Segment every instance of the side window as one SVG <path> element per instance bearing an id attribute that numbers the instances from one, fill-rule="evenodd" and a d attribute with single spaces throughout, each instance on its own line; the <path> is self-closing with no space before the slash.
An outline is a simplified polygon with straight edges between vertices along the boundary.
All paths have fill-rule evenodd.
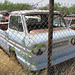
<path id="1" fill-rule="evenodd" d="M 61 17 L 57 15 L 55 15 L 54 18 L 53 23 L 53 27 L 65 27 L 65 25 Z"/>
<path id="2" fill-rule="evenodd" d="M 13 29 L 17 31 L 23 31 L 22 23 L 21 18 L 20 16 L 12 16 L 10 17 L 9 28 L 12 29 Z"/>

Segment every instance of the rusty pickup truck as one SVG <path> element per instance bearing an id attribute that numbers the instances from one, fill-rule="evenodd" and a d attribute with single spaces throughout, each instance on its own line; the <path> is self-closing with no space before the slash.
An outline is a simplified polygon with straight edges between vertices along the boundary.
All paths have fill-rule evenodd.
<path id="1" fill-rule="evenodd" d="M 48 19 L 49 11 L 47 10 L 25 10 L 23 11 L 15 11 L 10 14 L 9 19 L 8 29 L 6 31 L 0 30 L 0 45 L 10 56 L 10 52 L 14 51 L 18 60 L 20 64 L 26 68 L 26 67 L 30 69 L 32 71 L 40 70 L 46 68 L 47 64 L 47 56 L 48 40 Z M 54 11 L 54 15 L 53 28 L 53 37 L 52 52 L 51 65 L 55 65 L 59 63 L 63 62 L 72 58 L 75 57 L 75 31 L 70 28 L 66 26 L 66 23 L 64 19 L 61 14 L 57 11 Z"/>

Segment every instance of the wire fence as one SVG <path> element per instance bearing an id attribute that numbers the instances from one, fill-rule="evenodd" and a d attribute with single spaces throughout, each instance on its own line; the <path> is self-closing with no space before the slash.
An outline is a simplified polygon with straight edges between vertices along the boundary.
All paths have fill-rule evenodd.
<path id="1" fill-rule="evenodd" d="M 42 9 L 40 10 L 39 6 L 35 7 L 38 9 L 33 9 L 33 7 L 32 6 L 32 10 L 21 10 L 9 12 L 7 11 L 1 11 L 0 24 L 0 48 L 1 46 L 0 53 L 0 75 L 74 75 L 75 73 L 75 12 L 70 13 L 66 13 L 62 11 L 54 11 L 54 2 L 48 2 L 51 3 L 48 7 L 49 7 L 48 10 L 44 10 Z M 9 18 L 9 19 L 7 18 L 8 16 Z M 64 15 L 65 14 L 67 15 Z"/>

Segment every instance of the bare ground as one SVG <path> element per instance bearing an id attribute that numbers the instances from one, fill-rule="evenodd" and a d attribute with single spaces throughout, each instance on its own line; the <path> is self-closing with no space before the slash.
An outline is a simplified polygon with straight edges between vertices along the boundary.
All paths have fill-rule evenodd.
<path id="1" fill-rule="evenodd" d="M 19 65 L 15 57 L 15 55 L 14 55 L 11 57 L 8 56 L 4 51 L 0 49 L 0 75 L 25 75 L 25 73 L 21 71 L 23 71 L 22 65 L 21 67 L 20 63 Z"/>
<path id="2" fill-rule="evenodd" d="M 10 58 L 1 48 L 0 51 L 0 75 L 46 75 L 46 69 L 41 71 L 35 72 L 31 72 L 28 70 L 24 68 L 18 63 L 17 58 L 16 60 L 14 53 Z M 72 59 L 67 61 L 63 63 L 59 64 L 55 66 L 54 67 L 54 71 L 55 73 L 51 75 L 75 75 L 75 58 Z"/>

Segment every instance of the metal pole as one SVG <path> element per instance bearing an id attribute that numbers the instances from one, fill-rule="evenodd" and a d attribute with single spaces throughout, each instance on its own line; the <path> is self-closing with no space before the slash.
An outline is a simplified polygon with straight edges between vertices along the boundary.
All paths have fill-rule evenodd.
<path id="1" fill-rule="evenodd" d="M 53 21 L 54 9 L 54 0 L 49 0 L 49 19 L 48 23 L 49 21 L 48 26 L 48 45 L 47 58 L 47 75 L 53 75 L 54 73 L 54 69 L 55 68 L 51 67 L 51 63 L 52 53 L 52 44 L 53 32 Z"/>

